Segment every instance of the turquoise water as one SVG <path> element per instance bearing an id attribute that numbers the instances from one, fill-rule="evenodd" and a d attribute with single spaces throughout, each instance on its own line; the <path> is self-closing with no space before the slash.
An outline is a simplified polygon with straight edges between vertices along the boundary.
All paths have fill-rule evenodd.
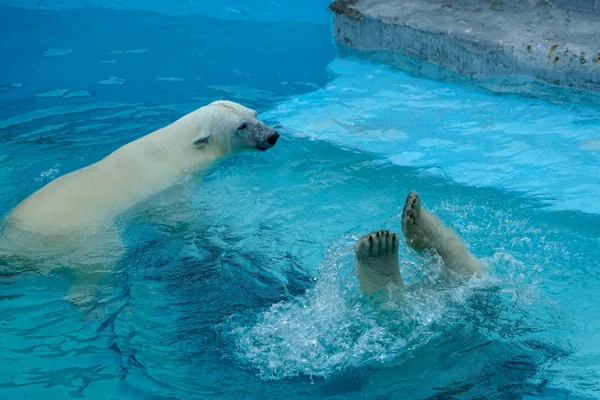
<path id="1" fill-rule="evenodd" d="M 259 109 L 263 120 L 278 127 L 282 137 L 274 149 L 218 162 L 202 179 L 191 178 L 124 215 L 117 223 L 124 229 L 128 252 L 91 302 L 78 308 L 62 300 L 73 276 L 63 271 L 0 277 L 0 398 L 179 399 L 281 398 L 300 399 L 509 398 L 597 398 L 600 394 L 598 274 L 600 208 L 599 147 L 600 110 L 595 106 L 487 93 L 468 86 L 421 79 L 360 58 L 336 57 L 327 24 L 224 21 L 198 16 L 170 16 L 130 10 L 77 10 L 43 11 L 0 8 L 0 59 L 12 61 L 0 67 L 0 138 L 0 214 L 5 214 L 25 196 L 60 175 L 100 159 L 114 149 L 216 98 L 229 98 Z M 404 307 L 371 304 L 361 298 L 352 269 L 352 245 L 359 236 L 378 227 L 400 231 L 399 218 L 407 191 L 419 190 L 425 205 L 458 231 L 491 273 L 454 288 L 435 285 L 441 267 L 437 259 L 424 259 L 401 246 L 401 270 L 410 290 Z M 177 195 L 182 187 L 193 194 L 184 204 Z"/>

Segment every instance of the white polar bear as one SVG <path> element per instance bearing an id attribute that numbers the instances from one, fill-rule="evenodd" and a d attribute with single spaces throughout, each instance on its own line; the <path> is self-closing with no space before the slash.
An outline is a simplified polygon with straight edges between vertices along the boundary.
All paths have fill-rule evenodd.
<path id="1" fill-rule="evenodd" d="M 169 187 L 186 175 L 207 168 L 216 160 L 246 150 L 267 150 L 277 143 L 280 134 L 258 121 L 256 111 L 230 101 L 215 101 L 188 114 L 171 124 L 125 145 L 94 164 L 59 177 L 25 199 L 8 214 L 6 222 L 24 231 L 47 235 L 88 235 L 105 229 L 110 226 L 114 218 L 136 204 Z"/>
<path id="2" fill-rule="evenodd" d="M 442 258 L 445 267 L 452 273 L 465 276 L 478 275 L 484 273 L 484 267 L 470 252 L 455 232 L 444 225 L 440 219 L 423 208 L 419 196 L 415 191 L 411 191 L 407 197 L 402 215 L 402 228 L 407 244 L 418 252 L 433 250 Z M 377 231 L 364 236 L 357 243 L 356 250 L 355 267 L 361 290 L 364 294 L 369 295 L 393 286 L 403 288 L 404 284 L 400 274 L 398 254 L 399 236 L 390 231 Z"/>
<path id="3" fill-rule="evenodd" d="M 59 177 L 25 199 L 6 216 L 0 228 L 0 266 L 10 274 L 17 274 L 25 270 L 46 270 L 63 267 L 76 270 L 76 281 L 67 297 L 78 304 L 84 294 L 86 300 L 95 293 L 95 286 L 125 253 L 119 230 L 115 227 L 114 219 L 133 206 L 172 186 L 186 176 L 205 169 L 218 159 L 248 150 L 267 150 L 276 144 L 280 134 L 257 120 L 257 112 L 231 101 L 215 101 L 188 114 L 169 125 L 125 145 L 94 164 Z"/>

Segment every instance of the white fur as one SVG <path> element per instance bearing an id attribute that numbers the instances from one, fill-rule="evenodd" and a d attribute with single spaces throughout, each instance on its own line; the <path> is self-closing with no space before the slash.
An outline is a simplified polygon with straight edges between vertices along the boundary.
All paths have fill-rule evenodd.
<path id="1" fill-rule="evenodd" d="M 368 295 L 396 286 L 402 289 L 404 285 L 400 274 L 398 258 L 398 250 L 399 236 L 389 231 L 379 231 L 373 232 L 361 238 L 357 244 L 356 249 L 356 259 L 355 268 L 362 293 Z"/>
<path id="2" fill-rule="evenodd" d="M 421 201 L 418 195 L 415 191 L 411 191 L 408 195 L 403 213 L 402 224 L 403 231 L 407 244 L 416 250 L 420 252 L 428 250 L 434 250 L 442 259 L 446 268 L 451 271 L 457 274 L 470 276 L 470 275 L 483 273 L 484 269 L 481 263 L 474 257 L 460 238 L 453 230 L 445 226 L 441 220 L 436 216 L 429 212 L 421 206 Z"/>
<path id="3" fill-rule="evenodd" d="M 167 188 L 187 174 L 206 168 L 217 159 L 243 150 L 243 145 L 236 140 L 235 132 L 242 121 L 256 121 L 256 112 L 236 103 L 225 101 L 217 101 L 188 114 L 171 124 L 123 146 L 96 163 L 62 176 L 48 184 L 18 204 L 7 216 L 7 221 L 24 231 L 47 235 L 66 235 L 98 232 L 110 226 L 114 218 L 132 206 Z M 199 146 L 194 143 L 209 138 L 205 146 Z"/>
<path id="4" fill-rule="evenodd" d="M 439 218 L 422 208 L 419 224 L 419 226 L 422 243 L 428 243 L 427 247 L 415 246 L 410 246 L 419 251 L 430 249 L 434 249 L 444 262 L 444 266 L 450 270 L 458 274 L 469 275 L 482 273 L 484 269 L 480 262 L 475 258 L 457 234 L 451 229 L 445 226 Z"/>
<path id="5" fill-rule="evenodd" d="M 95 296 L 98 283 L 112 270 L 125 251 L 118 228 L 114 226 L 113 219 L 131 207 L 168 188 L 187 175 L 205 169 L 218 159 L 245 150 L 264 150 L 272 146 L 274 142 L 269 143 L 269 136 L 277 133 L 258 121 L 256 112 L 239 104 L 227 101 L 217 101 L 188 114 L 171 124 L 125 145 L 98 162 L 60 177 L 26 198 L 9 213 L 3 222 L 2 237 L 0 241 L 0 258 L 7 263 L 2 269 L 15 273 L 31 270 L 48 271 L 62 266 L 76 270 L 75 280 L 65 298 L 76 304 L 83 304 Z"/>
<path id="6" fill-rule="evenodd" d="M 455 274 L 466 276 L 484 273 L 484 268 L 481 264 L 470 252 L 463 242 L 453 230 L 445 226 L 439 218 L 421 207 L 421 201 L 416 192 L 412 191 L 407 197 L 402 217 L 402 228 L 407 245 L 420 252 L 431 250 L 435 251 L 443 260 L 445 268 Z M 363 237 L 357 243 L 356 250 L 355 267 L 362 294 L 370 295 L 391 288 L 403 288 L 404 286 L 399 267 L 398 247 L 399 237 L 391 231 L 377 231 Z"/>

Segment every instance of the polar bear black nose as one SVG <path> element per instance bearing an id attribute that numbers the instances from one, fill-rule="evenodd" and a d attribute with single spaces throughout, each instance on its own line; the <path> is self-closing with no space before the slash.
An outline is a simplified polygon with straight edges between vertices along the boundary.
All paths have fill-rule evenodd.
<path id="1" fill-rule="evenodd" d="M 267 141 L 271 146 L 275 145 L 277 141 L 280 136 L 276 131 L 275 133 L 269 136 L 267 140 Z"/>

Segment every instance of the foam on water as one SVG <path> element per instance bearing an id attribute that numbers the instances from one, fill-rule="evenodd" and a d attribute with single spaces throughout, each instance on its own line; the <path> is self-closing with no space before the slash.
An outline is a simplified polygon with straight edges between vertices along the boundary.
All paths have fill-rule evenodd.
<path id="1" fill-rule="evenodd" d="M 321 265 L 319 279 L 314 289 L 295 299 L 274 304 L 262 313 L 235 315 L 218 328 L 224 338 L 232 343 L 235 357 L 267 380 L 280 379 L 306 375 L 312 377 L 329 377 L 354 368 L 377 367 L 393 365 L 402 361 L 409 353 L 442 333 L 437 327 L 456 323 L 456 308 L 466 300 L 465 289 L 448 291 L 434 289 L 434 282 L 427 288 L 409 289 L 401 301 L 397 300 L 397 294 L 392 292 L 374 301 L 369 301 L 360 296 L 358 286 L 352 270 L 355 238 L 349 238 L 344 242 L 336 243 L 327 253 Z M 467 291 L 482 286 L 482 282 L 474 282 Z M 405 269 L 416 266 L 405 264 Z"/>
<path id="2" fill-rule="evenodd" d="M 549 346 L 547 352 L 558 354 L 568 353 L 569 345 L 564 343 L 551 350 L 549 343 L 534 338 L 535 324 L 522 321 L 522 313 L 530 309 L 531 317 L 544 324 L 557 319 L 557 311 L 551 308 L 538 315 L 536 310 L 545 300 L 546 295 L 539 289 L 539 275 L 545 266 L 554 265 L 565 253 L 564 244 L 541 238 L 541 244 L 547 252 L 541 260 L 514 250 L 520 247 L 530 248 L 532 241 L 539 241 L 540 229 L 505 212 L 459 201 L 438 204 L 432 208 L 460 232 L 481 254 L 484 247 L 495 249 L 482 259 L 490 271 L 483 279 L 474 278 L 460 284 L 449 284 L 440 279 L 441 265 L 439 260 L 417 257 L 405 248 L 401 249 L 401 271 L 408 288 L 398 303 L 394 293 L 370 302 L 360 295 L 353 269 L 355 236 L 350 236 L 330 246 L 319 267 L 317 283 L 302 296 L 276 303 L 258 314 L 254 311 L 236 314 L 218 326 L 217 330 L 231 347 L 229 355 L 265 380 L 276 380 L 300 376 L 332 378 L 357 369 L 381 368 L 404 369 L 398 366 L 404 365 L 432 341 L 441 340 L 436 345 L 442 354 L 449 345 L 443 343 L 453 337 L 470 347 L 498 340 L 496 334 L 510 337 L 513 345 Z M 494 227 L 481 224 L 482 220 L 498 221 Z M 505 359 L 519 356 L 503 349 Z M 446 361 L 453 365 L 459 358 L 452 356 Z M 496 246 L 505 241 L 511 250 Z M 450 367 L 445 373 L 459 377 Z M 521 356 L 538 358 L 525 352 Z"/>

